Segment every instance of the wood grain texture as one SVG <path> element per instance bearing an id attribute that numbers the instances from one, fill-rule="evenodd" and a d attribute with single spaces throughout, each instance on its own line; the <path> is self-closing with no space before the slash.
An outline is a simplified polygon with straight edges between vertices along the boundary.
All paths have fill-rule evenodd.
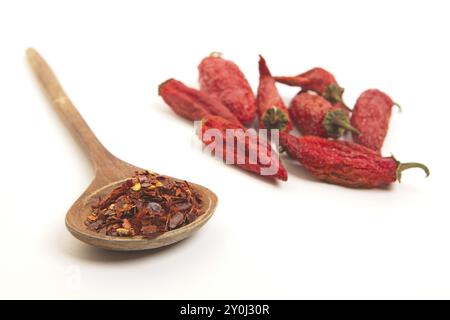
<path id="1" fill-rule="evenodd" d="M 140 237 L 117 237 L 102 235 L 87 229 L 84 222 L 91 209 L 93 203 L 100 197 L 108 193 L 136 172 L 144 170 L 119 159 L 109 152 L 100 142 L 71 102 L 51 69 L 45 61 L 36 50 L 29 48 L 27 52 L 28 60 L 42 87 L 61 119 L 66 125 L 91 161 L 95 170 L 95 177 L 89 186 L 67 212 L 65 221 L 67 229 L 78 239 L 93 246 L 111 250 L 128 251 L 151 249 L 160 247 L 175 243 L 188 237 L 206 223 L 214 212 L 218 202 L 217 196 L 210 190 L 200 185 L 189 182 L 191 186 L 199 193 L 203 201 L 200 216 L 193 222 L 181 228 L 167 232 L 154 239 L 147 239 Z M 179 181 L 179 179 L 171 178 Z"/>

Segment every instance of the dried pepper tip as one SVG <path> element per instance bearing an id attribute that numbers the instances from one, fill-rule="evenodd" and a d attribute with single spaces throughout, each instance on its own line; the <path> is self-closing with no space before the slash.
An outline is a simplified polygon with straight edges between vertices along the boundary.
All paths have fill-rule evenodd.
<path id="1" fill-rule="evenodd" d="M 344 107 L 351 111 L 351 110 L 344 102 L 342 97 L 345 90 L 345 89 L 341 87 L 337 84 L 336 83 L 332 83 L 332 84 L 327 85 L 323 94 L 323 97 L 333 104 L 340 103 L 344 105 Z"/>
<path id="2" fill-rule="evenodd" d="M 262 121 L 264 125 L 265 128 L 270 130 L 273 129 L 277 129 L 282 130 L 288 125 L 289 121 L 289 120 L 286 114 L 280 109 L 274 106 L 274 107 L 268 109 L 264 114 Z"/>
<path id="3" fill-rule="evenodd" d="M 270 71 L 265 60 L 262 55 L 259 55 L 260 60 L 259 61 L 259 69 L 260 77 L 263 76 L 267 76 L 271 77 L 272 76 Z"/>
<path id="4" fill-rule="evenodd" d="M 167 79 L 167 80 L 160 83 L 158 87 L 158 94 L 160 97 L 162 88 L 167 82 L 173 81 L 171 80 L 176 80 L 173 78 L 169 78 L 171 79 Z"/>
<path id="5" fill-rule="evenodd" d="M 351 125 L 348 117 L 343 110 L 334 110 L 328 112 L 325 117 L 323 121 L 323 125 L 329 136 L 338 137 L 342 136 L 345 132 L 345 130 L 348 130 L 360 135 L 360 131 L 352 126 Z"/>
<path id="6" fill-rule="evenodd" d="M 392 156 L 392 157 L 397 164 L 396 175 L 396 177 L 399 183 L 401 183 L 402 173 L 404 171 L 408 169 L 415 168 L 419 168 L 423 170 L 426 174 L 426 178 L 427 177 L 430 175 L 430 171 L 428 167 L 426 165 L 419 163 L 414 162 L 408 163 L 401 163 L 395 159 L 396 158 Z"/>

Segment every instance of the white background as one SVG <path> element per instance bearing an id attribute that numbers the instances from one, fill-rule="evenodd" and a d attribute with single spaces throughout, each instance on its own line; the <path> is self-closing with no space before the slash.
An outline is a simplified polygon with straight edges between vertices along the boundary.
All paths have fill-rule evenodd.
<path id="1" fill-rule="evenodd" d="M 0 146 L 1 153 L 0 215 L 0 298 L 382 298 L 450 298 L 450 281 L 448 185 L 449 177 L 448 144 L 450 51 L 448 41 L 450 26 L 448 1 L 227 1 L 3 1 L 0 5 Z M 177 117 L 157 95 L 157 85 L 171 76 L 196 86 L 198 62 L 212 51 L 221 51 L 228 58 L 238 63 L 256 90 L 257 84 L 257 55 L 262 52 L 274 74 L 296 74 L 318 65 L 330 69 L 346 89 L 345 99 L 351 105 L 363 90 L 374 87 L 384 90 L 403 106 L 404 113 L 394 112 L 384 154 L 388 156 L 392 153 L 400 160 L 426 162 L 433 173 L 427 180 L 419 169 L 406 172 L 402 183 L 383 190 L 355 190 L 316 182 L 294 162 L 285 161 L 289 171 L 289 182 L 273 183 L 215 160 L 197 149 L 192 124 Z M 219 195 L 220 203 L 211 221 L 193 237 L 177 245 L 153 252 L 125 253 L 107 252 L 90 247 L 73 238 L 64 227 L 65 212 L 94 177 L 90 164 L 43 95 L 26 62 L 25 48 L 34 46 L 48 60 L 81 113 L 106 147 L 119 157 L 136 165 L 206 185 Z M 279 86 L 287 103 L 297 90 Z"/>

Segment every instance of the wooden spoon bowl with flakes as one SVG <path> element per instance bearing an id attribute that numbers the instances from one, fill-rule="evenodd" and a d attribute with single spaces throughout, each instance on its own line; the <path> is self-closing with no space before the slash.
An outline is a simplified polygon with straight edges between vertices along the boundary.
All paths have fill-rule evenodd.
<path id="1" fill-rule="evenodd" d="M 218 198 L 212 191 L 198 184 L 188 183 L 199 195 L 202 201 L 200 214 L 196 220 L 180 228 L 168 231 L 155 238 L 127 237 L 108 236 L 89 229 L 85 224 L 86 218 L 92 211 L 92 205 L 101 197 L 105 196 L 132 176 L 137 171 L 141 172 L 145 170 L 132 165 L 119 159 L 110 153 L 99 141 L 78 112 L 62 88 L 53 72 L 45 61 L 35 50 L 30 48 L 27 52 L 27 57 L 32 68 L 48 97 L 63 121 L 89 157 L 95 169 L 95 178 L 86 190 L 71 207 L 67 213 L 65 221 L 67 229 L 78 239 L 93 246 L 110 250 L 125 251 L 132 251 L 158 248 L 178 242 L 188 237 L 205 224 L 213 214 L 218 202 Z M 182 180 L 171 178 L 178 181 Z"/>

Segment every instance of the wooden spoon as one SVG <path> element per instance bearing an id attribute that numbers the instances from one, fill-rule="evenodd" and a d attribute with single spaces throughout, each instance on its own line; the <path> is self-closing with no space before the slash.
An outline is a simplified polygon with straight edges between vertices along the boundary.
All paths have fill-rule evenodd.
<path id="1" fill-rule="evenodd" d="M 91 211 L 91 207 L 101 196 L 106 194 L 132 176 L 135 172 L 145 170 L 120 160 L 110 153 L 99 141 L 78 112 L 62 88 L 53 72 L 43 58 L 31 47 L 26 53 L 33 70 L 47 95 L 62 119 L 82 147 L 94 166 L 95 172 L 95 178 L 87 189 L 70 208 L 65 219 L 66 226 L 73 236 L 84 242 L 97 247 L 113 250 L 130 251 L 156 248 L 175 243 L 189 236 L 205 224 L 212 215 L 218 202 L 217 196 L 211 191 L 203 186 L 191 183 L 190 184 L 201 196 L 203 203 L 200 216 L 193 222 L 181 228 L 166 232 L 154 239 L 148 239 L 137 237 L 118 237 L 102 235 L 94 231 L 88 230 L 84 223 L 87 216 Z"/>

